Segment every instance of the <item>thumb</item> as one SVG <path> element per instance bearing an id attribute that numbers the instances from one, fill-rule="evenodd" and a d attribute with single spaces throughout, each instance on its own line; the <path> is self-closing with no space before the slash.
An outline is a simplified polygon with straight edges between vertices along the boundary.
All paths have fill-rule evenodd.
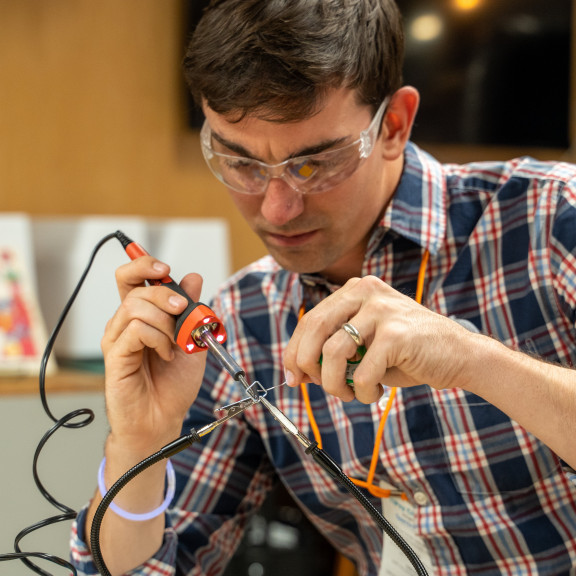
<path id="1" fill-rule="evenodd" d="M 189 273 L 181 279 L 180 285 L 191 298 L 195 301 L 199 301 L 201 296 L 201 292 L 203 283 L 203 279 L 201 275 L 196 273 Z"/>

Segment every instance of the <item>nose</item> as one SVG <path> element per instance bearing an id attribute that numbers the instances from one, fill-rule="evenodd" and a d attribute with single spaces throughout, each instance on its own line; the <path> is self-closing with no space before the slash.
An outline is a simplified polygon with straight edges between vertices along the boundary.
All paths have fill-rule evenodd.
<path id="1" fill-rule="evenodd" d="M 304 207 L 304 203 L 303 194 L 295 190 L 290 186 L 281 178 L 272 178 L 269 183 L 264 195 L 264 198 L 261 205 L 261 213 L 268 222 L 276 226 L 281 226 L 286 224 L 301 214 Z"/>

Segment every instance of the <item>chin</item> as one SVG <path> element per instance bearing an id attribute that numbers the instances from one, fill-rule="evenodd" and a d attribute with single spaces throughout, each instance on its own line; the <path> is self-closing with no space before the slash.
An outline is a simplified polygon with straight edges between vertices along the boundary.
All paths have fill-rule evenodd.
<path id="1" fill-rule="evenodd" d="M 294 251 L 279 250 L 272 247 L 267 247 L 269 253 L 281 267 L 289 271 L 299 273 L 308 273 L 311 267 L 313 268 L 310 258 L 307 254 L 298 253 Z"/>
<path id="2" fill-rule="evenodd" d="M 271 255 L 284 270 L 299 274 L 320 274 L 326 269 L 328 265 L 325 259 L 319 259 L 316 255 L 312 256 L 299 255 L 280 253 L 277 251 L 269 251 Z"/>

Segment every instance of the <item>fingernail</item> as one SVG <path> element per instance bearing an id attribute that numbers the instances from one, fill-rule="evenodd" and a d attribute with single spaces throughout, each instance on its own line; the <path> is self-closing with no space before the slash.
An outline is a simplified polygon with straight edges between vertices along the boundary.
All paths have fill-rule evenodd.
<path id="1" fill-rule="evenodd" d="M 153 268 L 159 272 L 165 273 L 164 272 L 166 271 L 167 267 L 167 265 L 161 262 L 154 262 L 153 264 Z"/>
<path id="2" fill-rule="evenodd" d="M 294 375 L 291 371 L 287 370 L 285 370 L 285 379 L 288 386 L 294 386 L 294 384 L 295 380 Z"/>
<path id="3" fill-rule="evenodd" d="M 185 299 L 177 295 L 173 295 L 169 297 L 169 304 L 175 308 L 181 308 L 185 303 Z"/>

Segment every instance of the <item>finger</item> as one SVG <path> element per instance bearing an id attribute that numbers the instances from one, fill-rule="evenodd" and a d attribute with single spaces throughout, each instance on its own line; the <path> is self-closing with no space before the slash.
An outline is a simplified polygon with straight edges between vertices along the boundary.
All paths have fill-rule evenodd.
<path id="1" fill-rule="evenodd" d="M 159 280 L 169 275 L 170 269 L 168 265 L 148 255 L 145 255 L 119 267 L 116 271 L 116 280 L 119 293 L 122 300 L 126 297 L 129 292 L 134 288 L 144 286 L 146 280 Z"/>
<path id="2" fill-rule="evenodd" d="M 144 287 L 133 289 L 124 299 L 113 318 L 108 323 L 103 340 L 103 349 L 113 344 L 121 335 L 132 321 L 137 320 L 163 333 L 169 341 L 173 343 L 174 327 L 174 316 L 186 308 L 187 300 L 182 296 L 164 287 Z"/>
<path id="3" fill-rule="evenodd" d="M 322 359 L 321 380 L 324 390 L 328 393 L 339 398 L 344 401 L 354 400 L 355 392 L 353 388 L 346 380 L 346 374 L 348 366 L 348 361 L 357 357 L 357 349 L 355 344 L 343 330 L 339 329 L 325 342 L 322 351 Z"/>
<path id="4" fill-rule="evenodd" d="M 299 322 L 285 350 L 284 357 L 285 372 L 294 375 L 294 382 L 299 381 L 306 372 L 319 380 L 320 372 L 319 358 L 325 341 L 341 327 L 342 323 L 355 314 L 362 302 L 362 298 L 356 293 L 360 278 L 352 278 L 341 288 L 326 298 L 304 316 Z"/>
<path id="5" fill-rule="evenodd" d="M 384 381 L 388 367 L 388 341 L 385 335 L 378 334 L 379 323 L 372 315 L 369 319 L 364 313 L 360 313 L 347 322 L 355 328 L 363 344 L 363 354 L 355 368 L 352 378 L 356 397 L 360 402 L 367 404 L 377 402 L 383 394 L 382 382 Z M 353 336 L 343 329 L 341 332 L 352 347 L 357 344 Z"/>
<path id="6" fill-rule="evenodd" d="M 400 387 L 408 387 L 423 384 L 407 374 L 397 367 L 389 365 L 391 350 L 391 346 L 385 346 L 381 341 L 372 345 L 368 350 L 356 368 L 353 379 L 356 397 L 360 402 L 367 404 L 377 402 L 382 396 L 384 392 L 384 386 L 389 388 Z"/>
<path id="7" fill-rule="evenodd" d="M 339 396 L 344 400 L 348 398 L 348 394 L 342 391 L 343 379 L 348 386 L 352 385 L 356 399 L 365 404 L 377 402 L 383 394 L 383 389 L 381 383 L 385 377 L 388 365 L 387 348 L 386 344 L 373 348 L 365 347 L 376 340 L 375 335 L 378 325 L 372 316 L 368 321 L 366 315 L 361 312 L 347 321 L 357 334 L 357 338 L 343 327 L 334 334 L 326 343 L 324 349 L 326 357 L 322 372 L 323 385 L 331 394 Z M 348 370 L 352 375 L 342 375 L 342 370 Z M 358 338 L 362 347 L 362 353 L 358 345 Z M 377 347 L 379 353 L 375 354 Z M 342 359 L 346 360 L 344 365 Z"/>
<path id="8" fill-rule="evenodd" d="M 180 285 L 191 298 L 195 301 L 199 301 L 201 296 L 201 292 L 203 284 L 203 279 L 201 275 L 196 273 L 190 273 L 182 278 Z"/>
<path id="9" fill-rule="evenodd" d="M 319 381 L 320 377 L 320 367 L 318 362 L 321 352 L 321 347 L 317 348 L 315 352 L 306 351 L 301 345 L 301 341 L 307 330 L 306 327 L 309 321 L 309 317 L 305 314 L 300 320 L 296 329 L 284 351 L 284 370 L 287 383 L 291 386 L 296 386 L 302 382 Z"/>
<path id="10" fill-rule="evenodd" d="M 357 313 L 363 303 L 364 299 L 362 287 L 360 278 L 352 278 L 346 282 L 344 286 L 327 297 L 305 315 L 307 319 L 307 324 L 301 328 L 297 325 L 297 329 L 305 333 L 302 335 L 303 343 L 306 343 L 306 338 L 322 338 L 326 339 L 337 331 L 342 325 L 346 321 Z"/>
<path id="11" fill-rule="evenodd" d="M 323 313 L 326 306 L 322 306 L 322 310 L 314 309 L 303 316 L 300 320 L 284 351 L 284 368 L 288 383 L 293 386 L 310 378 L 317 383 L 321 383 L 321 373 L 320 358 L 322 354 L 322 349 L 327 338 L 331 336 L 335 330 L 331 322 L 326 320 L 332 316 L 329 312 Z M 325 299 L 319 306 L 326 303 Z"/>
<path id="12" fill-rule="evenodd" d="M 113 344 L 109 351 L 111 356 L 133 360 L 136 354 L 142 352 L 146 349 L 152 349 L 160 358 L 169 363 L 174 357 L 174 350 L 172 339 L 162 331 L 146 323 L 139 319 L 133 319 L 128 324 Z M 129 369 L 129 364 L 126 364 L 125 368 Z"/>
<path id="13" fill-rule="evenodd" d="M 369 382 L 364 381 L 359 375 L 357 378 L 355 374 L 354 381 L 354 388 L 356 399 L 362 403 L 367 404 L 371 404 L 377 402 L 382 396 L 384 392 L 382 384 Z"/>
<path id="14" fill-rule="evenodd" d="M 317 385 L 321 385 L 320 379 L 318 377 L 314 377 L 308 374 L 304 373 L 299 373 L 301 374 L 298 378 L 290 371 L 285 371 L 285 382 L 288 386 L 293 387 L 298 386 L 301 384 L 306 384 L 311 383 Z"/>

